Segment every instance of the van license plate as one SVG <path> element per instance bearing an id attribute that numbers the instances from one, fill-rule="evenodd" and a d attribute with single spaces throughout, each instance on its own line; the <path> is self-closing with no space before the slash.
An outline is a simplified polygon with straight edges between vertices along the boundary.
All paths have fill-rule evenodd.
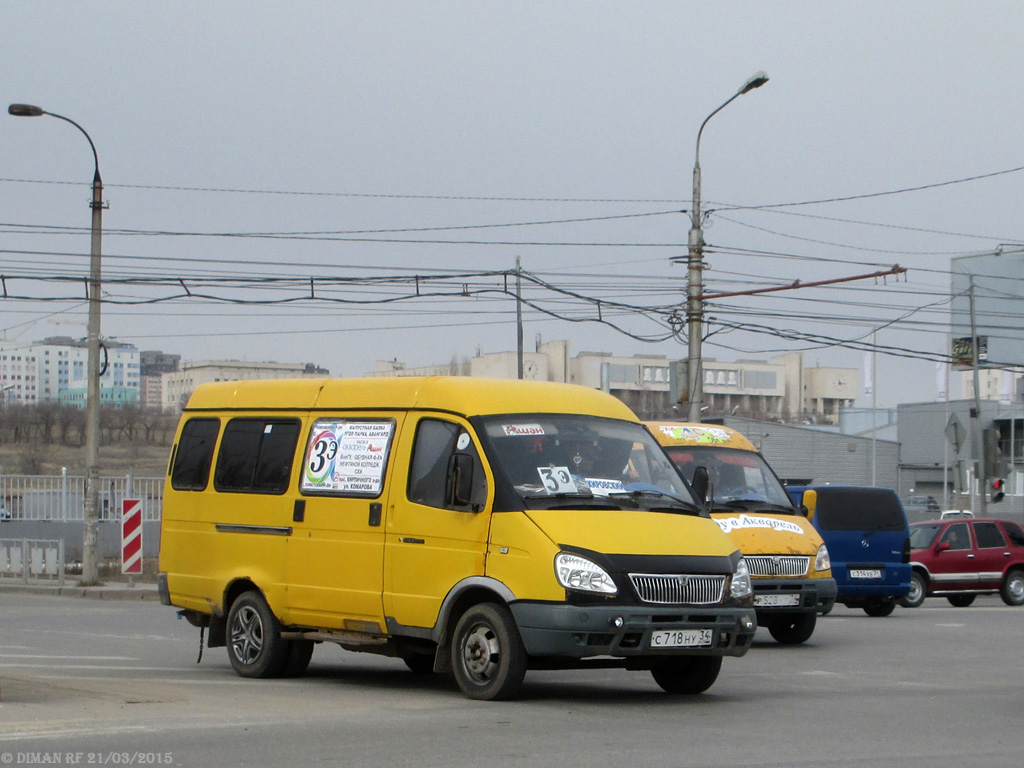
<path id="1" fill-rule="evenodd" d="M 651 648 L 686 647 L 695 647 L 710 646 L 713 639 L 713 629 L 700 629 L 698 630 L 687 630 L 653 631 L 651 637 Z"/>
<path id="2" fill-rule="evenodd" d="M 797 606 L 800 602 L 800 596 L 796 594 L 783 594 L 779 595 L 755 595 L 754 601 L 754 605 L 762 607 L 787 606 Z"/>
<path id="3" fill-rule="evenodd" d="M 880 569 L 851 569 L 850 574 L 851 578 L 860 579 L 880 579 L 882 574 Z"/>

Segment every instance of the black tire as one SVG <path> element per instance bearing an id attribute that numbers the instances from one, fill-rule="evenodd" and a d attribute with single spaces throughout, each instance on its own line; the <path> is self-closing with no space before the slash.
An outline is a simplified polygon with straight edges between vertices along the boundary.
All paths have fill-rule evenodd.
<path id="1" fill-rule="evenodd" d="M 300 677 L 305 673 L 310 663 L 315 644 L 313 640 L 289 640 L 286 659 L 281 672 L 281 677 Z"/>
<path id="2" fill-rule="evenodd" d="M 884 598 L 872 601 L 864 605 L 863 609 L 868 616 L 877 617 L 883 617 L 891 615 L 895 609 L 896 603 L 895 599 L 889 598 Z"/>
<path id="3" fill-rule="evenodd" d="M 288 643 L 281 638 L 281 625 L 270 609 L 262 595 L 256 591 L 248 591 L 239 596 L 230 607 L 227 623 L 227 648 L 230 661 L 237 674 L 249 678 L 268 678 L 278 676 L 284 668 L 288 654 Z"/>
<path id="4" fill-rule="evenodd" d="M 966 607 L 971 605 L 974 601 L 976 596 L 973 594 L 959 594 L 957 595 L 951 595 L 947 596 L 947 599 L 950 604 L 955 607 Z"/>
<path id="5" fill-rule="evenodd" d="M 925 578 L 919 573 L 915 571 L 911 576 L 911 588 L 909 593 L 905 596 L 901 598 L 899 602 L 901 606 L 909 608 L 917 608 L 923 603 L 927 592 L 927 584 Z"/>
<path id="6" fill-rule="evenodd" d="M 1011 606 L 1019 606 L 1024 605 L 1024 572 L 1018 569 L 1014 569 L 1009 572 L 1004 580 L 1000 591 L 1000 595 L 1004 603 Z"/>
<path id="7" fill-rule="evenodd" d="M 492 603 L 482 603 L 472 607 L 463 614 L 457 623 L 452 637 L 451 656 L 455 680 L 467 698 L 477 700 L 507 700 L 515 697 L 525 676 L 527 662 L 525 649 L 511 613 L 506 607 Z"/>
<path id="8" fill-rule="evenodd" d="M 675 695 L 684 694 L 689 695 L 702 693 L 712 686 L 718 677 L 722 662 L 722 656 L 684 656 L 671 658 L 651 669 L 651 673 L 656 683 L 666 692 Z"/>
<path id="9" fill-rule="evenodd" d="M 768 624 L 769 631 L 773 638 L 780 643 L 786 645 L 803 643 L 811 637 L 816 625 L 816 613 L 812 612 L 787 614 L 772 618 Z"/>
<path id="10" fill-rule="evenodd" d="M 414 654 L 409 656 L 403 657 L 404 662 L 410 671 L 418 675 L 423 675 L 433 673 L 435 659 L 433 655 L 423 654 Z"/>

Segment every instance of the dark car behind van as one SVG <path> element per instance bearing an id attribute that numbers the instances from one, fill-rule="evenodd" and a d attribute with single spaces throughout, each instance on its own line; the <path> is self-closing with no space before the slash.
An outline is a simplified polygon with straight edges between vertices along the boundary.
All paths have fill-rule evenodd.
<path id="1" fill-rule="evenodd" d="M 837 602 L 850 607 L 859 607 L 872 616 L 885 616 L 891 614 L 898 599 L 909 593 L 911 573 L 908 521 L 898 495 L 891 489 L 872 487 L 838 486 L 813 486 L 789 486 L 787 490 L 795 504 L 808 506 L 812 521 L 824 540 L 831 557 L 833 575 L 838 587 Z M 812 505 L 805 491 L 815 491 L 816 503 Z"/>

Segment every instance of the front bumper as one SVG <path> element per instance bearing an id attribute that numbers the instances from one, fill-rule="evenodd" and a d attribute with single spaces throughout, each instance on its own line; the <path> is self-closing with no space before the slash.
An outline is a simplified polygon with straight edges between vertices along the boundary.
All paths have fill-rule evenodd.
<path id="1" fill-rule="evenodd" d="M 756 617 L 753 609 L 730 607 L 708 608 L 655 608 L 644 606 L 601 605 L 581 606 L 553 603 L 518 601 L 509 605 L 528 653 L 532 656 L 549 656 L 581 659 L 599 656 L 628 657 L 688 655 L 742 656 L 748 651 L 756 630 Z M 652 648 L 652 632 L 660 630 L 695 630 L 710 629 L 711 639 L 708 645 L 694 647 Z"/>
<path id="2" fill-rule="evenodd" d="M 752 578 L 755 608 L 759 616 L 799 612 L 826 612 L 832 608 L 837 599 L 837 586 L 834 578 L 816 579 L 778 579 Z"/>

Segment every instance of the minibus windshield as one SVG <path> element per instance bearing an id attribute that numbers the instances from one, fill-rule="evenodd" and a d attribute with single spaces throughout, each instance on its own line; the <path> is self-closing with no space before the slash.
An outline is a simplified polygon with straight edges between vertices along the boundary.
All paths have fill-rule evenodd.
<path id="1" fill-rule="evenodd" d="M 707 468 L 709 477 L 709 488 L 716 506 L 734 506 L 747 509 L 752 503 L 758 510 L 769 504 L 777 512 L 795 514 L 796 510 L 781 483 L 760 455 L 752 451 L 716 446 L 669 446 L 666 451 L 681 473 L 691 482 L 696 468 L 702 466 Z"/>
<path id="2" fill-rule="evenodd" d="M 693 494 L 654 439 L 640 424 L 578 414 L 541 414 L 490 415 L 481 419 L 494 459 L 528 507 L 576 506 L 610 508 L 664 509 L 691 512 L 698 509 Z"/>

